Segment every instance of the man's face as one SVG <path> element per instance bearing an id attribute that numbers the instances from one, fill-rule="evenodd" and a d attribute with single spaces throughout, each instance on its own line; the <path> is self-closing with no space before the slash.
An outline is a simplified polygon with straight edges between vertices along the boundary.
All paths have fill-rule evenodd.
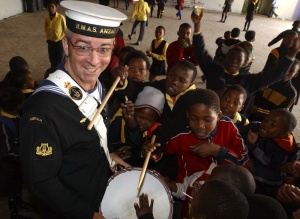
<path id="1" fill-rule="evenodd" d="M 97 38 L 85 36 L 73 33 L 69 39 L 65 38 L 63 40 L 63 46 L 66 57 L 65 69 L 66 69 L 74 80 L 87 91 L 93 89 L 99 76 L 105 69 L 108 65 L 110 61 L 113 47 L 114 47 L 114 38 L 110 39 Z M 86 55 L 82 55 L 82 50 L 86 50 L 88 48 L 93 48 L 90 54 Z M 105 55 L 96 50 L 100 48 L 107 51 Z"/>

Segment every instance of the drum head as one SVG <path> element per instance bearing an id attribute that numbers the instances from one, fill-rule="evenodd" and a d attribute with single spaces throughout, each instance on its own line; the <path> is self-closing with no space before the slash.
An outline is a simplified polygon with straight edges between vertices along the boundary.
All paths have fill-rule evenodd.
<path id="1" fill-rule="evenodd" d="M 172 213 L 172 209 L 173 203 L 171 193 L 164 183 L 157 174 L 147 170 L 143 183 L 139 192 L 137 188 L 141 170 L 140 168 L 134 168 L 130 169 L 122 170 L 115 174 L 111 177 L 101 204 L 101 210 L 103 214 L 106 219 L 112 219 L 116 218 L 121 219 L 137 219 L 136 213 L 134 207 L 134 203 L 139 203 L 138 196 L 143 193 L 147 193 L 149 198 L 149 204 L 151 199 L 154 199 L 153 214 L 155 219 L 161 218 L 166 219 L 171 217 Z"/>

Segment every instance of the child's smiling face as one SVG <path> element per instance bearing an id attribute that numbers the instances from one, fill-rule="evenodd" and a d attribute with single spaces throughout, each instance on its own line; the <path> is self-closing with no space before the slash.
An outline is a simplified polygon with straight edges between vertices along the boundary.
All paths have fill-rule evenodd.
<path id="1" fill-rule="evenodd" d="M 259 136 L 269 138 L 282 138 L 286 137 L 289 133 L 287 133 L 288 127 L 288 126 L 285 119 L 282 115 L 275 111 L 276 112 L 270 112 L 270 114 L 265 117 L 261 123 L 259 129 L 259 133 L 258 131 Z"/>

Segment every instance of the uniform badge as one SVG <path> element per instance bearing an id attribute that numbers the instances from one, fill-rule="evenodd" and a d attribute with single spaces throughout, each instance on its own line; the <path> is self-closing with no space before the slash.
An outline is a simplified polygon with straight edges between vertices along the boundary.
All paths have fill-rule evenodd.
<path id="1" fill-rule="evenodd" d="M 79 100 L 82 99 L 83 96 L 82 91 L 77 87 L 73 86 L 69 88 L 69 94 L 71 98 L 75 100 Z"/>
<path id="2" fill-rule="evenodd" d="M 41 143 L 41 145 L 36 147 L 36 155 L 43 156 L 43 157 L 46 156 L 52 155 L 52 147 L 47 145 L 49 144 L 47 143 Z"/>

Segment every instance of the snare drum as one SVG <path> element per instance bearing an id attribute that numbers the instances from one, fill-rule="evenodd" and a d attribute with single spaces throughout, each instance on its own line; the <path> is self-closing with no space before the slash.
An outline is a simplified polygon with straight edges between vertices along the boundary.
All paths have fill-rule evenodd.
<path id="1" fill-rule="evenodd" d="M 167 186 L 156 171 L 152 170 L 148 170 L 146 171 L 143 183 L 139 191 L 137 188 L 140 175 L 141 171 L 141 168 L 128 168 L 119 171 L 112 176 L 110 178 L 100 207 L 104 217 L 107 219 L 137 219 L 136 213 L 134 207 L 134 203 L 139 203 L 139 195 L 143 193 L 148 193 L 149 203 L 150 205 L 151 199 L 154 199 L 153 214 L 155 219 L 171 219 L 173 212 L 173 200 L 171 192 Z"/>

